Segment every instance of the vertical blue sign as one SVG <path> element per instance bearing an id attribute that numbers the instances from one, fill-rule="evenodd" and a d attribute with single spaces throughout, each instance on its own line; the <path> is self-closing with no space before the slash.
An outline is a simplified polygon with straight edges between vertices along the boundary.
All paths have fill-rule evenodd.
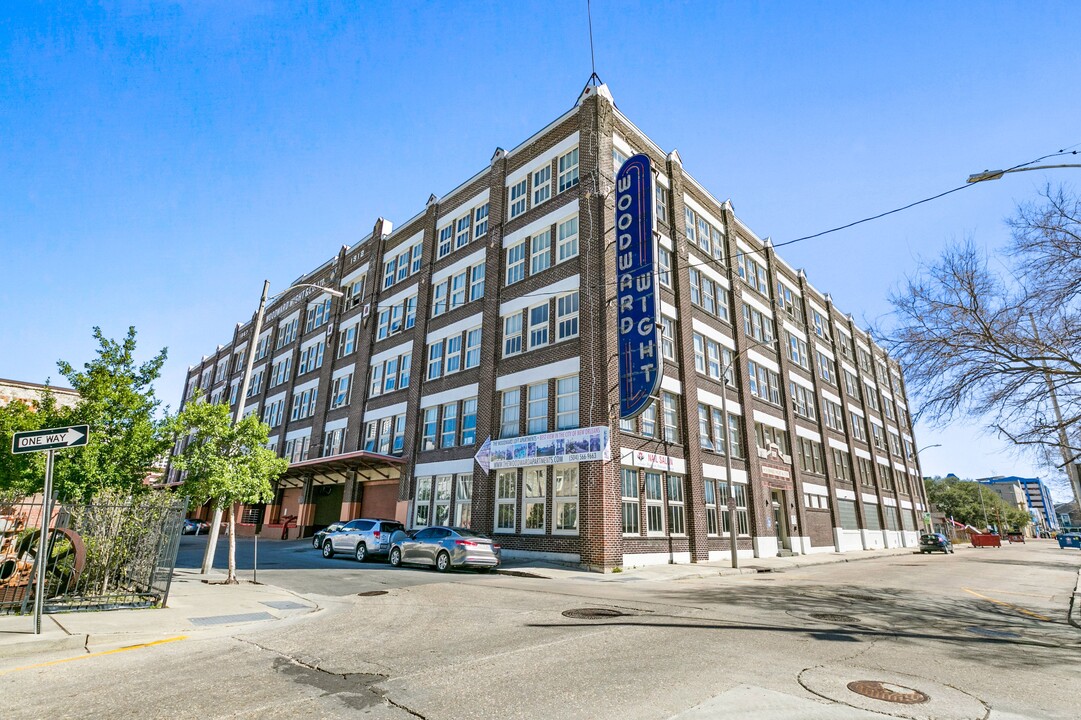
<path id="1" fill-rule="evenodd" d="M 651 166 L 648 156 L 639 154 L 632 157 L 623 164 L 616 177 L 616 229 L 620 414 L 625 419 L 636 417 L 647 407 L 659 385 L 661 374 L 660 338 L 658 306 L 659 302 L 655 279 L 655 258 L 653 228 L 653 199 Z"/>

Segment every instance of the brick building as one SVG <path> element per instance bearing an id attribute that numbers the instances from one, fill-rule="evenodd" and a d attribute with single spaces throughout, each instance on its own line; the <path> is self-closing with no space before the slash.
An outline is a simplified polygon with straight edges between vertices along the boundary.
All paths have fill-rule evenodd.
<path id="1" fill-rule="evenodd" d="M 271 427 L 271 445 L 292 461 L 265 516 L 269 523 L 294 514 L 303 534 L 335 520 L 361 516 L 394 516 L 410 525 L 463 524 L 496 536 L 507 554 L 532 553 L 600 569 L 657 562 L 689 562 L 728 557 L 728 497 L 735 498 L 739 553 L 746 557 L 915 545 L 926 502 L 900 368 L 846 315 L 734 215 L 730 202 L 719 202 L 684 170 L 679 153 L 661 150 L 615 107 L 606 85 L 585 87 L 575 106 L 511 151 L 497 149 L 487 167 L 442 197 L 431 196 L 422 212 L 397 227 L 380 217 L 371 234 L 304 275 L 268 307 L 263 333 L 252 339 L 252 322 L 237 325 L 231 341 L 189 369 L 185 400 L 199 387 L 214 402 L 236 403 L 247 351 L 256 354 L 246 412 L 258 413 Z M 618 418 L 613 178 L 622 161 L 636 152 L 649 155 L 655 174 L 655 211 L 664 367 L 660 392 L 651 408 L 629 423 Z M 486 473 L 473 456 L 490 436 L 492 468 Z M 340 300 L 311 285 L 342 290 Z"/>

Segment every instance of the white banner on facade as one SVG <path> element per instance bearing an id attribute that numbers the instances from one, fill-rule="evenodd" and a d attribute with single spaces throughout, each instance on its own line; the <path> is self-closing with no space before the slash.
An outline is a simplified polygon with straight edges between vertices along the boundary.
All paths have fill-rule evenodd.
<path id="1" fill-rule="evenodd" d="M 491 441 L 489 465 L 494 469 L 541 465 L 549 465 L 597 460 L 610 461 L 611 455 L 609 428 L 603 426 L 560 431 Z"/>

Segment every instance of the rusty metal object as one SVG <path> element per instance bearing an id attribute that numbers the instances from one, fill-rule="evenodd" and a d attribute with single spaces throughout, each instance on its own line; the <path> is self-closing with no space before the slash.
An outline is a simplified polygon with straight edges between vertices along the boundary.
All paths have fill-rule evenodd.
<path id="1" fill-rule="evenodd" d="M 930 700 L 930 696 L 918 690 L 895 684 L 869 680 L 860 680 L 847 683 L 847 689 L 857 694 L 873 699 L 887 702 L 912 705 L 926 702 Z"/>
<path id="2" fill-rule="evenodd" d="M 76 586 L 86 563 L 86 552 L 84 544 L 79 534 L 67 528 L 50 528 L 52 536 L 48 545 L 50 551 L 49 564 L 46 569 L 46 595 L 53 598 Z M 37 553 L 39 530 L 24 531 L 12 546 L 11 551 L 0 558 L 0 604 L 21 603 L 31 590 L 34 575 L 33 570 Z M 61 538 L 66 539 L 71 547 L 58 557 L 52 557 Z M 72 559 L 69 567 L 60 568 L 60 560 Z"/>

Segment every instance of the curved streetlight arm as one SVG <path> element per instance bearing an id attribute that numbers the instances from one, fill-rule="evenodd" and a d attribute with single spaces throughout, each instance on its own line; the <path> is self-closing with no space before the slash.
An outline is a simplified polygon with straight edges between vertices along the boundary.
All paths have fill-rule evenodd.
<path id="1" fill-rule="evenodd" d="M 990 171 L 986 170 L 983 172 L 970 175 L 966 182 L 970 184 L 984 181 L 995 180 L 1002 178 L 1004 174 L 1027 171 L 1068 168 L 1081 168 L 1081 164 L 1052 164 L 1050 165 L 1044 165 L 1003 170 Z"/>

